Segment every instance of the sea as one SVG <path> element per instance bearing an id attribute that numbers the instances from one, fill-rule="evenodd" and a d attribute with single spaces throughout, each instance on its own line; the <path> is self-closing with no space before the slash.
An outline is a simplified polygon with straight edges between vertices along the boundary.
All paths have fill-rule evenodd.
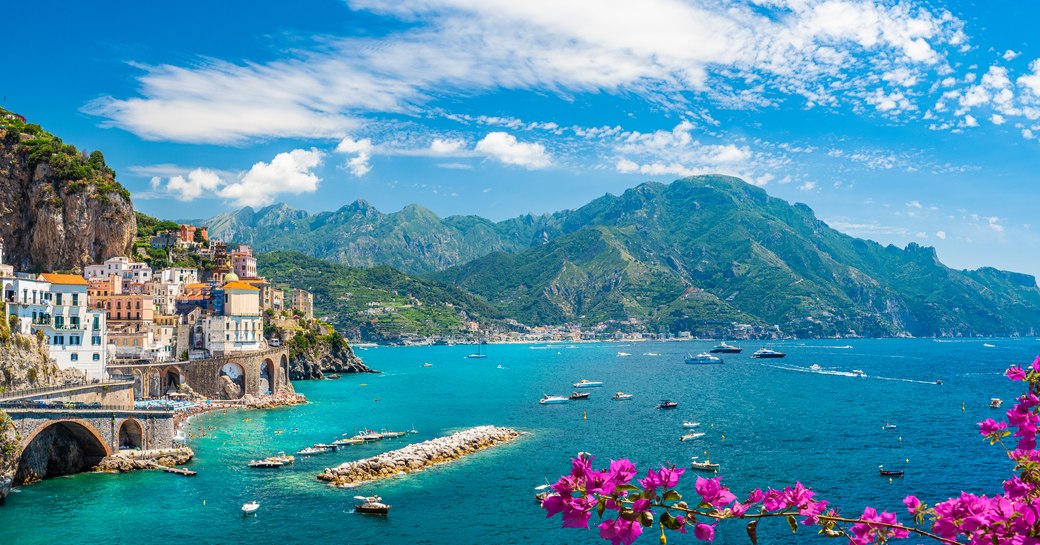
<path id="1" fill-rule="evenodd" d="M 120 475 L 78 474 L 18 488 L 0 508 L 0 544 L 320 544 L 602 543 L 596 530 L 561 529 L 559 518 L 547 519 L 533 498 L 536 487 L 567 473 L 576 452 L 591 452 L 604 467 L 611 459 L 629 458 L 642 470 L 668 463 L 687 467 L 693 456 L 719 463 L 722 480 L 741 497 L 753 488 L 803 483 L 846 515 L 857 515 L 868 505 L 905 514 L 901 499 L 914 493 L 928 504 L 963 492 L 998 494 L 1012 467 L 1000 449 L 981 440 L 975 423 L 1004 413 L 989 407 L 991 397 L 1003 398 L 1006 410 L 1019 390 L 1001 374 L 1011 364 L 1029 364 L 1040 351 L 1040 340 L 1025 338 L 956 340 L 906 339 L 739 342 L 743 354 L 725 354 L 723 365 L 686 365 L 684 357 L 712 348 L 714 341 L 487 345 L 487 359 L 467 359 L 474 346 L 380 347 L 357 351 L 367 364 L 383 372 L 293 384 L 310 402 L 303 406 L 263 411 L 213 412 L 193 419 L 188 428 L 196 458 L 185 467 L 199 472 L 193 479 L 151 471 Z M 520 440 L 417 473 L 349 489 L 332 488 L 314 478 L 322 469 L 487 423 L 522 430 Z M 418 433 L 305 458 L 281 469 L 250 469 L 245 465 L 253 459 L 327 442 L 363 429 L 414 430 Z M 799 543 L 822 539 L 810 528 L 793 535 L 783 519 L 759 524 L 760 543 Z M 605 383 L 585 401 L 540 406 L 543 394 L 568 395 L 581 378 Z M 388 517 L 355 514 L 355 495 L 378 495 L 393 506 Z M 719 523 L 715 543 L 747 544 L 743 522 Z M 755 360 L 750 354 L 763 345 L 789 354 L 782 360 Z M 680 442 L 686 420 L 699 421 L 703 438 Z M 678 488 L 692 496 L 697 472 L 687 470 Z M 262 505 L 255 516 L 243 516 L 241 504 L 255 500 Z M 880 477 L 878 466 L 906 471 L 903 478 Z M 696 543 L 691 535 L 670 535 L 670 543 Z M 663 399 L 679 402 L 675 410 L 656 409 Z M 617 390 L 634 395 L 629 401 L 611 401 Z M 639 542 L 658 543 L 652 531 Z"/>

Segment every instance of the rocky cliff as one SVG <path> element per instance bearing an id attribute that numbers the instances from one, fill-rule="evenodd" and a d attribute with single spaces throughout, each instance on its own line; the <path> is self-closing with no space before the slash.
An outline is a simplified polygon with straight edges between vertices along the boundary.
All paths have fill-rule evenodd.
<path id="1" fill-rule="evenodd" d="M 320 336 L 308 342 L 290 342 L 290 380 L 297 380 L 323 379 L 327 374 L 338 373 L 379 373 L 365 365 L 361 359 L 356 356 L 351 347 L 336 334 L 325 336 Z"/>
<path id="2" fill-rule="evenodd" d="M 84 376 L 80 371 L 73 369 L 59 369 L 57 365 L 47 354 L 46 347 L 35 337 L 29 337 L 17 334 L 10 338 L 4 338 L 4 330 L 0 326 L 0 392 L 57 385 L 84 380 Z"/>
<path id="3" fill-rule="evenodd" d="M 4 261 L 26 271 L 73 269 L 117 255 L 126 255 L 130 252 L 136 232 L 136 220 L 128 191 L 116 182 L 114 172 L 105 164 L 103 155 L 95 150 L 89 156 L 35 125 L 25 123 L 0 109 L 0 233 L 4 246 Z"/>

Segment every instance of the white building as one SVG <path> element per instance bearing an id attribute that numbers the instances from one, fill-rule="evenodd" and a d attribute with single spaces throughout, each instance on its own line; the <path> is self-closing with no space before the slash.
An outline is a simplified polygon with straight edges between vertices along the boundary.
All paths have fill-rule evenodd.
<path id="1" fill-rule="evenodd" d="M 49 354 L 61 369 L 74 368 L 84 372 L 89 380 L 105 378 L 106 348 L 107 341 L 106 336 L 105 311 L 101 310 L 91 310 L 88 306 L 87 281 L 79 275 L 44 273 L 35 279 L 28 278 L 24 275 L 3 279 L 3 291 L 9 314 L 18 317 L 18 332 L 25 334 L 42 333 L 48 346 Z"/>
<path id="2" fill-rule="evenodd" d="M 152 295 L 155 313 L 159 315 L 170 316 L 176 313 L 176 300 L 183 292 L 183 284 L 177 283 L 169 283 L 154 281 L 144 285 L 146 293 Z"/>
<path id="3" fill-rule="evenodd" d="M 203 326 L 207 349 L 214 354 L 262 350 L 267 346 L 263 336 L 263 321 L 259 308 L 259 289 L 238 280 L 236 275 L 231 274 L 232 280 L 223 285 L 223 313 L 205 317 Z"/>
<path id="4" fill-rule="evenodd" d="M 107 260 L 102 264 L 87 265 L 84 269 L 84 275 L 87 279 L 100 278 L 105 278 L 114 274 L 121 276 L 125 281 L 143 283 L 151 280 L 153 275 L 152 269 L 145 262 L 131 262 L 127 257 L 114 257 Z"/>
<path id="5" fill-rule="evenodd" d="M 185 285 L 198 282 L 198 270 L 194 268 L 174 267 L 162 269 L 155 274 L 155 280 L 167 284 L 174 284 Z"/>

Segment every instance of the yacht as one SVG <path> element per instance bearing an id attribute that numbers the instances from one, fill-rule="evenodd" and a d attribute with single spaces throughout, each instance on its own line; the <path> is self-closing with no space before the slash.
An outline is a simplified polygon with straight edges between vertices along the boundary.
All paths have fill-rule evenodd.
<path id="1" fill-rule="evenodd" d="M 242 505 L 241 509 L 244 515 L 248 515 L 253 514 L 259 509 L 260 505 L 257 501 L 252 501 L 246 503 Z"/>
<path id="2" fill-rule="evenodd" d="M 614 396 L 611 399 L 616 401 L 629 400 L 632 398 L 632 394 L 628 394 L 621 392 L 616 392 Z"/>
<path id="3" fill-rule="evenodd" d="M 391 506 L 382 502 L 382 498 L 378 496 L 367 497 L 359 496 L 355 496 L 356 499 L 362 502 L 356 505 L 355 510 L 358 513 L 364 514 L 387 515 L 391 507 Z"/>
<path id="4" fill-rule="evenodd" d="M 761 348 L 753 353 L 752 358 L 757 358 L 761 359 L 770 358 L 783 358 L 787 354 L 780 352 L 764 348 Z"/>
<path id="5" fill-rule="evenodd" d="M 690 440 L 697 439 L 704 436 L 706 434 L 702 432 L 693 432 L 684 435 L 680 437 L 680 441 L 684 442 Z"/>
<path id="6" fill-rule="evenodd" d="M 677 408 L 678 402 L 667 400 L 663 400 L 655 407 L 658 409 L 672 409 Z"/>
<path id="7" fill-rule="evenodd" d="M 580 392 L 574 391 L 569 397 L 570 400 L 589 400 L 590 392 Z"/>
<path id="8" fill-rule="evenodd" d="M 545 499 L 558 494 L 553 490 L 551 489 L 551 485 L 545 484 L 534 488 L 538 491 L 535 495 L 536 502 L 540 505 Z"/>
<path id="9" fill-rule="evenodd" d="M 473 359 L 485 359 L 489 356 L 482 352 L 482 348 L 487 342 L 482 342 L 478 344 L 478 349 L 476 353 L 472 353 L 466 356 L 466 358 Z"/>
<path id="10" fill-rule="evenodd" d="M 268 460 L 273 460 L 282 462 L 284 464 L 294 464 L 295 460 L 294 456 L 287 455 L 283 452 L 279 452 L 277 455 L 269 457 Z"/>
<path id="11" fill-rule="evenodd" d="M 248 463 L 248 467 L 253 468 L 279 468 L 285 465 L 283 462 L 269 458 L 262 460 L 253 460 Z"/>
<path id="12" fill-rule="evenodd" d="M 380 434 L 385 438 L 398 438 L 407 435 L 407 432 L 390 431 L 384 430 Z"/>
<path id="13" fill-rule="evenodd" d="M 360 444 L 364 442 L 364 440 L 356 437 L 352 437 L 348 438 L 342 438 L 334 440 L 332 444 L 337 446 L 344 446 Z"/>
<path id="14" fill-rule="evenodd" d="M 561 404 L 566 403 L 570 400 L 567 397 L 559 396 L 544 395 L 539 402 L 541 404 Z"/>
<path id="15" fill-rule="evenodd" d="M 578 382 L 573 384 L 573 388 L 583 388 L 602 387 L 604 383 L 597 381 L 591 381 L 583 379 Z"/>
<path id="16" fill-rule="evenodd" d="M 359 438 L 366 442 L 370 442 L 379 440 L 383 439 L 383 435 L 373 430 L 365 430 L 354 437 Z"/>
<path id="17" fill-rule="evenodd" d="M 720 358 L 707 353 L 701 353 L 694 356 L 688 355 L 684 362 L 688 364 L 722 364 L 723 360 Z"/>
<path id="18" fill-rule="evenodd" d="M 695 428 L 699 426 L 700 424 L 699 422 L 691 421 L 684 421 L 682 424 L 683 428 Z"/>
<path id="19" fill-rule="evenodd" d="M 1002 399 L 998 398 L 991 398 L 989 407 L 992 408 L 999 408 L 1001 407 L 1003 402 Z"/>
<path id="20" fill-rule="evenodd" d="M 714 463 L 710 462 L 710 458 L 707 458 L 703 461 L 698 461 L 696 456 L 691 458 L 691 469 L 703 471 L 717 471 L 720 466 L 718 463 Z"/>
<path id="21" fill-rule="evenodd" d="M 337 451 L 337 446 L 333 444 L 315 444 L 312 448 L 320 449 L 327 452 Z"/>
<path id="22" fill-rule="evenodd" d="M 712 353 L 742 353 L 742 348 L 727 344 L 726 342 L 721 342 L 720 344 L 714 347 L 709 351 Z"/>

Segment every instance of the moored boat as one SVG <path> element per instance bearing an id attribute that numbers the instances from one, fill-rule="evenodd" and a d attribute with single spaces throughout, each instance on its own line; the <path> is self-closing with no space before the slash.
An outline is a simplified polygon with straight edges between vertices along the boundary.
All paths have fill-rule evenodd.
<path id="1" fill-rule="evenodd" d="M 241 508 L 242 512 L 246 515 L 253 514 L 259 509 L 260 505 L 259 503 L 255 501 L 244 503 Z"/>
<path id="2" fill-rule="evenodd" d="M 726 342 L 721 342 L 720 344 L 714 347 L 709 351 L 712 353 L 741 353 L 743 349 L 742 348 L 727 344 Z"/>
<path id="3" fill-rule="evenodd" d="M 691 469 L 702 471 L 716 471 L 720 468 L 720 464 L 716 463 L 712 463 L 708 457 L 703 461 L 698 461 L 696 456 L 691 458 Z"/>
<path id="4" fill-rule="evenodd" d="M 324 449 L 320 449 L 312 447 L 307 447 L 297 452 L 297 455 L 303 456 L 307 456 L 327 453 L 328 451 Z"/>
<path id="5" fill-rule="evenodd" d="M 1003 402 L 1002 399 L 998 398 L 991 398 L 989 407 L 992 408 L 999 408 L 1001 407 Z"/>
<path id="6" fill-rule="evenodd" d="M 626 352 L 622 352 L 620 351 L 615 354 L 619 357 L 626 357 L 631 356 L 631 354 Z"/>
<path id="7" fill-rule="evenodd" d="M 904 470 L 885 470 L 883 465 L 879 465 L 879 472 L 881 476 L 900 477 L 904 476 Z"/>
<path id="8" fill-rule="evenodd" d="M 539 404 L 561 404 L 566 403 L 570 400 L 566 397 L 560 396 L 554 396 L 546 394 L 540 399 Z"/>
<path id="9" fill-rule="evenodd" d="M 695 428 L 701 424 L 699 422 L 691 421 L 684 421 L 682 424 L 683 428 Z"/>
<path id="10" fill-rule="evenodd" d="M 333 444 L 315 444 L 312 448 L 320 449 L 328 452 L 337 450 L 337 445 Z"/>
<path id="11" fill-rule="evenodd" d="M 706 434 L 703 432 L 695 432 L 682 435 L 679 440 L 684 442 L 690 440 L 697 439 L 704 436 Z"/>
<path id="12" fill-rule="evenodd" d="M 574 391 L 569 397 L 570 400 L 588 400 L 590 396 L 590 392 L 578 392 Z"/>
<path id="13" fill-rule="evenodd" d="M 611 399 L 616 401 L 629 400 L 633 397 L 632 394 L 627 394 L 619 391 L 614 394 Z"/>
<path id="14" fill-rule="evenodd" d="M 363 514 L 387 515 L 391 507 L 391 505 L 383 503 L 381 498 L 378 496 L 365 497 L 361 496 L 355 496 L 355 499 L 362 501 L 362 503 L 357 504 L 355 508 L 355 512 Z"/>
<path id="15" fill-rule="evenodd" d="M 714 356 L 708 353 L 701 353 L 694 356 L 688 355 L 684 363 L 691 364 L 719 364 L 724 363 L 722 359 L 716 356 Z"/>
<path id="16" fill-rule="evenodd" d="M 252 460 L 248 463 L 248 467 L 253 468 L 279 468 L 285 465 L 283 462 L 269 458 L 268 459 L 258 460 Z"/>
<path id="17" fill-rule="evenodd" d="M 342 438 L 334 440 L 332 444 L 338 447 L 341 446 L 346 446 L 360 444 L 364 442 L 364 440 L 356 437 L 350 437 L 348 438 Z"/>
<path id="18" fill-rule="evenodd" d="M 342 377 L 338 374 L 334 373 L 327 376 L 328 379 L 336 380 L 341 378 Z"/>
<path id="19" fill-rule="evenodd" d="M 282 462 L 284 464 L 294 464 L 295 460 L 294 456 L 288 455 L 287 456 L 284 452 L 280 452 L 276 455 L 268 458 L 268 459 Z"/>
<path id="20" fill-rule="evenodd" d="M 663 400 L 655 407 L 658 409 L 673 409 L 678 406 L 678 402 L 673 401 L 669 400 Z"/>
<path id="21" fill-rule="evenodd" d="M 761 359 L 778 358 L 782 358 L 787 357 L 785 353 L 780 352 L 765 348 L 761 348 L 753 353 L 752 358 Z"/>
<path id="22" fill-rule="evenodd" d="M 583 379 L 573 384 L 573 387 L 578 388 L 585 388 L 602 387 L 603 383 L 599 381 L 590 381 L 586 379 Z"/>

